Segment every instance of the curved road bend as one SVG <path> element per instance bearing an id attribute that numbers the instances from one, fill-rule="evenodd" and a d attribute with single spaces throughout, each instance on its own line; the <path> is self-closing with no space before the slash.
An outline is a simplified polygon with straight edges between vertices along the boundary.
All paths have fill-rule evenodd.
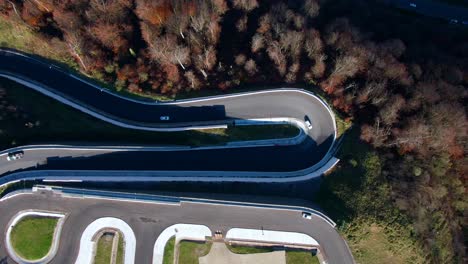
<path id="1" fill-rule="evenodd" d="M 318 241 L 330 264 L 336 264 L 354 263 L 352 256 L 346 244 L 335 229 L 325 221 L 318 217 L 314 217 L 310 220 L 303 219 L 299 211 L 252 208 L 233 206 L 213 205 L 189 202 L 178 204 L 164 204 L 129 202 L 86 198 L 81 199 L 61 197 L 57 194 L 43 192 L 32 194 L 22 194 L 8 199 L 0 203 L 0 233 L 4 234 L 10 219 L 19 211 L 28 209 L 47 210 L 63 212 L 68 214 L 63 226 L 60 244 L 57 254 L 51 263 L 73 263 L 78 253 L 78 247 L 81 234 L 87 226 L 96 219 L 102 217 L 116 217 L 121 219 L 131 226 L 137 239 L 136 259 L 135 263 L 151 263 L 154 243 L 159 234 L 166 228 L 176 223 L 185 223 L 206 225 L 213 231 L 222 230 L 224 234 L 232 227 L 273 230 L 306 233 Z M 4 243 L 0 243 L 0 263 L 14 263 L 8 256 L 4 247 Z"/>
<path id="2" fill-rule="evenodd" d="M 250 147 L 223 149 L 196 149 L 166 152 L 150 150 L 146 151 L 77 150 L 76 148 L 67 150 L 59 149 L 27 149 L 23 159 L 12 164 L 0 157 L 0 174 L 10 172 L 18 169 L 31 168 L 39 164 L 39 169 L 123 170 L 149 170 L 224 171 L 237 171 L 276 172 L 296 171 L 309 168 L 316 164 L 326 156 L 335 140 L 336 130 L 334 117 L 330 110 L 320 99 L 308 92 L 296 89 L 283 89 L 180 101 L 165 103 L 147 103 L 124 98 L 101 89 L 39 59 L 7 50 L 0 50 L 0 75 L 23 83 L 34 89 L 49 92 L 56 99 L 76 103 L 94 113 L 123 123 L 153 128 L 163 129 L 210 123 L 226 123 L 241 119 L 291 118 L 304 122 L 305 115 L 310 118 L 313 129 L 306 131 L 309 135 L 301 144 L 288 146 Z M 169 115 L 171 119 L 168 124 L 160 120 L 160 115 Z"/>

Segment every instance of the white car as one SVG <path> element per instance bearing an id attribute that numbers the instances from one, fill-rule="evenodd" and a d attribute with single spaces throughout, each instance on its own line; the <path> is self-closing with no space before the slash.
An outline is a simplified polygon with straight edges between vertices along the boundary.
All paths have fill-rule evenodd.
<path id="1" fill-rule="evenodd" d="M 457 24 L 458 22 L 458 20 L 456 19 L 450 19 L 450 23 L 453 24 Z"/>
<path id="2" fill-rule="evenodd" d="M 17 152 L 12 152 L 8 153 L 7 159 L 8 161 L 12 161 L 20 159 L 23 157 L 24 153 L 23 151 L 15 151 Z"/>
<path id="3" fill-rule="evenodd" d="M 418 6 L 414 3 L 410 3 L 409 5 L 414 8 L 415 8 Z"/>
<path id="4" fill-rule="evenodd" d="M 311 214 L 306 212 L 302 212 L 302 217 L 306 219 L 311 220 L 312 218 Z"/>
<path id="5" fill-rule="evenodd" d="M 160 120 L 162 121 L 166 121 L 170 120 L 170 117 L 168 116 L 160 116 Z"/>

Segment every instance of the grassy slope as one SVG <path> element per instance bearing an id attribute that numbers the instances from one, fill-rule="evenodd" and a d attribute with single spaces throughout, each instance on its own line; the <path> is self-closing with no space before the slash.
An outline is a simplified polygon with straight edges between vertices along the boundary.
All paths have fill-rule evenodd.
<path id="1" fill-rule="evenodd" d="M 198 264 L 198 261 L 199 257 L 206 255 L 210 251 L 212 243 L 211 242 L 201 243 L 189 241 L 181 241 L 179 244 L 179 263 L 188 264 Z"/>
<path id="2" fill-rule="evenodd" d="M 266 247 L 259 247 L 241 246 L 237 245 L 233 246 L 231 245 L 227 245 L 228 249 L 232 252 L 236 254 L 248 254 L 263 253 L 272 252 L 273 250 L 272 248 Z"/>
<path id="3" fill-rule="evenodd" d="M 120 234 L 118 244 L 117 255 L 116 264 L 124 264 L 124 245 L 124 238 L 122 234 Z"/>
<path id="4" fill-rule="evenodd" d="M 12 48 L 30 53 L 32 53 L 56 60 L 57 60 L 76 69 L 77 65 L 72 57 L 67 52 L 67 48 L 65 44 L 54 40 L 54 47 L 50 46 L 45 40 L 36 34 L 27 26 L 19 20 L 14 22 L 8 20 L 1 16 L 0 17 L 0 46 L 5 47 Z"/>
<path id="5" fill-rule="evenodd" d="M 166 244 L 165 248 L 164 249 L 163 264 L 173 264 L 174 262 L 174 253 L 175 241 L 175 237 L 172 237 Z"/>
<path id="6" fill-rule="evenodd" d="M 95 264 L 109 264 L 111 259 L 112 248 L 113 240 L 114 235 L 103 235 L 98 240 L 96 253 L 94 261 Z"/>
<path id="7" fill-rule="evenodd" d="M 307 251 L 292 251 L 286 250 L 286 264 L 319 264 L 318 258 Z M 236 246 L 227 245 L 228 249 L 232 252 L 236 254 L 247 254 L 266 253 L 274 251 L 274 249 L 269 247 L 260 247 L 240 246 L 236 245 Z"/>
<path id="8" fill-rule="evenodd" d="M 214 129 L 197 131 L 177 132 L 166 133 L 162 132 L 149 132 L 120 128 L 100 121 L 22 86 L 6 80 L 0 80 L 0 85 L 6 92 L 3 99 L 0 99 L 0 107 L 19 106 L 16 111 L 5 111 L 0 114 L 0 147 L 5 148 L 20 145 L 44 142 L 81 141 L 98 142 L 118 142 L 122 144 L 126 142 L 134 144 L 173 144 L 194 145 L 221 144 L 228 141 L 276 138 L 295 136 L 298 132 L 297 128 L 288 125 L 231 127 L 227 129 Z M 35 124 L 32 128 L 25 127 L 26 123 Z"/>
<path id="9" fill-rule="evenodd" d="M 337 169 L 330 175 L 326 177 L 317 196 L 316 200 L 331 218 L 337 222 L 340 233 L 346 238 L 356 260 L 360 263 L 412 263 L 424 263 L 424 254 L 416 242 L 406 218 L 394 207 L 389 199 L 391 190 L 387 181 L 381 173 L 382 158 L 368 146 L 359 140 L 359 129 L 353 129 L 346 136 L 339 154 L 341 160 Z"/>
<path id="10" fill-rule="evenodd" d="M 307 251 L 286 251 L 286 263 L 289 264 L 319 264 L 318 258 Z"/>
<path id="11" fill-rule="evenodd" d="M 19 255 L 26 259 L 31 260 L 39 259 L 45 256 L 48 252 L 52 244 L 53 235 L 58 219 L 52 218 L 34 218 L 26 218 L 17 223 L 17 224 L 13 229 L 11 235 L 11 240 L 13 247 L 17 253 Z"/>

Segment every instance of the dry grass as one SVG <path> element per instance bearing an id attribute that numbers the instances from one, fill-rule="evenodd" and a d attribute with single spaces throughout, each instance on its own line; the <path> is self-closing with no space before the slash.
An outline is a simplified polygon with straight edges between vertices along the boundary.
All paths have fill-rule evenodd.
<path id="1" fill-rule="evenodd" d="M 59 61 L 75 68 L 78 66 L 67 52 L 67 48 L 64 42 L 57 39 L 45 39 L 34 32 L 34 30 L 18 19 L 7 19 L 4 17 L 0 16 L 0 47 L 4 47 L 16 49 L 22 51 L 39 55 L 51 59 Z"/>

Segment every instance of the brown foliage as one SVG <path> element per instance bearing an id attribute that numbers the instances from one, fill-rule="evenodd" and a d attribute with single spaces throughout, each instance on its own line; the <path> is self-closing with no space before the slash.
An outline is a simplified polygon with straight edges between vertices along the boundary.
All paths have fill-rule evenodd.
<path id="1" fill-rule="evenodd" d="M 223 14 L 228 10 L 228 6 L 227 5 L 226 0 L 212 0 L 212 2 L 218 14 Z"/>
<path id="2" fill-rule="evenodd" d="M 258 33 L 252 37 L 251 50 L 254 53 L 258 52 L 258 51 L 264 47 L 264 36 Z"/>
<path id="3" fill-rule="evenodd" d="M 171 2 L 167 0 L 156 1 L 148 0 L 136 0 L 136 13 L 141 19 L 146 21 L 153 25 L 161 25 L 165 23 L 168 18 L 172 15 L 172 9 Z"/>
<path id="4" fill-rule="evenodd" d="M 39 27 L 44 26 L 44 21 L 43 21 L 45 13 L 34 3 L 31 1 L 25 1 L 23 5 L 23 9 L 22 10 L 21 15 L 24 21 L 29 25 L 33 27 Z"/>
<path id="5" fill-rule="evenodd" d="M 257 0 L 232 0 L 233 6 L 238 9 L 242 9 L 246 11 L 250 11 L 258 7 L 258 3 Z"/>
<path id="6" fill-rule="evenodd" d="M 178 83 L 180 79 L 179 69 L 176 65 L 172 64 L 165 64 L 163 65 L 162 66 L 163 70 L 166 74 L 166 76 L 167 80 L 172 82 L 173 83 Z M 167 90 L 166 93 L 168 92 Z"/>
<path id="7" fill-rule="evenodd" d="M 243 32 L 246 31 L 247 27 L 248 19 L 249 18 L 245 15 L 238 19 L 238 21 L 236 23 L 236 27 L 239 32 Z"/>
<path id="8" fill-rule="evenodd" d="M 244 64 L 246 60 L 246 56 L 244 54 L 240 54 L 236 56 L 235 57 L 235 61 L 236 65 L 240 66 L 244 65 Z"/>
<path id="9" fill-rule="evenodd" d="M 303 4 L 303 8 L 305 12 L 308 16 L 312 18 L 317 16 L 319 13 L 320 8 L 319 4 L 317 0 L 305 0 Z"/>
<path id="10" fill-rule="evenodd" d="M 281 76 L 283 76 L 286 72 L 286 58 L 283 52 L 280 47 L 280 44 L 276 41 L 272 41 L 274 42 L 271 42 L 267 49 L 267 52 L 270 58 L 275 64 Z"/>
<path id="11" fill-rule="evenodd" d="M 119 50 L 124 50 L 128 49 L 128 42 L 122 36 L 124 30 L 116 24 L 99 23 L 89 28 L 90 33 L 104 46 L 110 49 L 115 53 L 118 53 Z"/>
<path id="12" fill-rule="evenodd" d="M 187 71 L 184 75 L 187 80 L 187 81 L 189 85 L 192 90 L 199 90 L 201 86 L 201 83 L 197 77 L 194 73 L 193 71 Z"/>
<path id="13" fill-rule="evenodd" d="M 253 76 L 257 71 L 257 66 L 254 60 L 252 59 L 250 59 L 245 63 L 244 68 L 247 72 L 250 75 L 248 76 Z"/>

